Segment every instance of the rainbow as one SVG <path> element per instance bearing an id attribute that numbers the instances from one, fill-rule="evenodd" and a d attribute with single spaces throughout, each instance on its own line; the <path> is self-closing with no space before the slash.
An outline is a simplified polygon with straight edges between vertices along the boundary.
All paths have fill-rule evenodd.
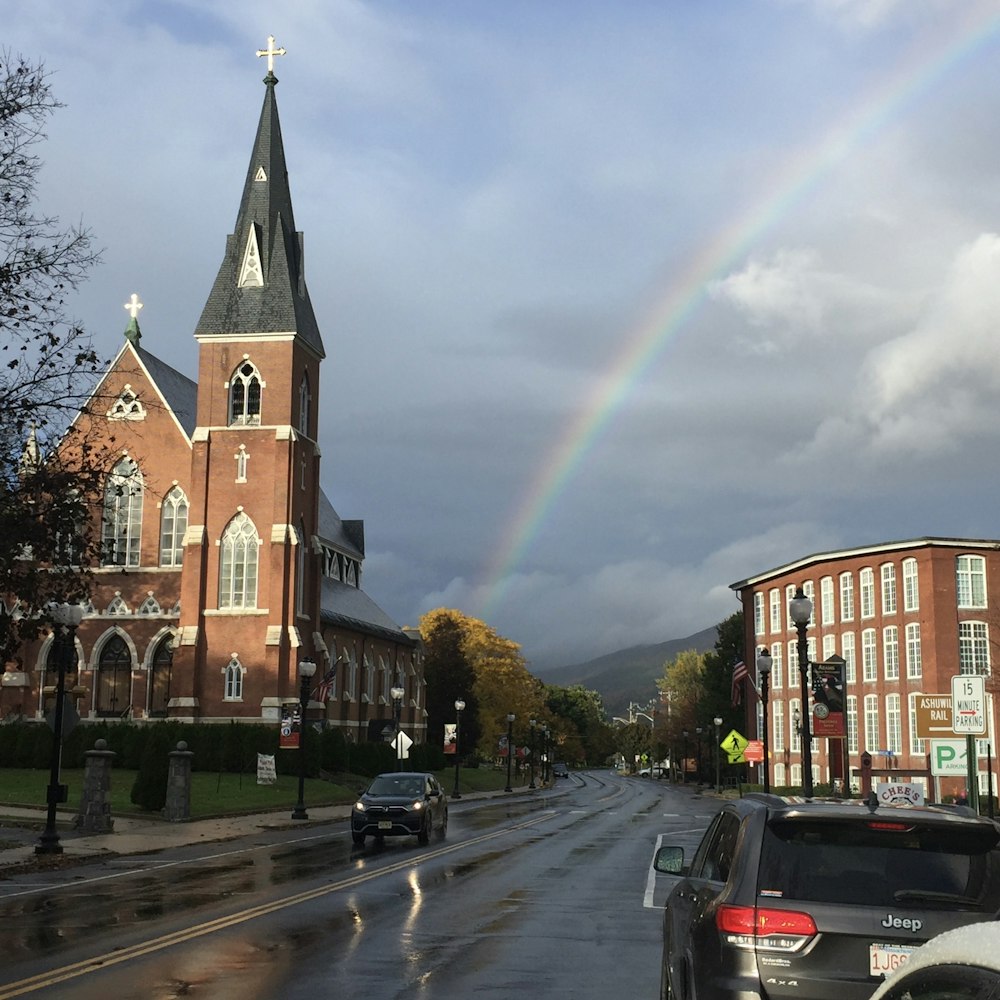
<path id="1" fill-rule="evenodd" d="M 791 157 L 768 194 L 707 243 L 683 272 L 677 275 L 634 332 L 624 337 L 625 349 L 571 419 L 539 466 L 539 470 L 513 512 L 476 593 L 482 595 L 480 615 L 487 620 L 501 605 L 517 568 L 588 454 L 645 375 L 707 297 L 712 282 L 730 272 L 768 231 L 820 186 L 850 154 L 880 133 L 889 121 L 903 116 L 918 100 L 1000 32 L 1000 12 L 985 10 L 968 15 L 955 34 L 913 51 L 862 106 L 834 125 L 819 142 Z"/>

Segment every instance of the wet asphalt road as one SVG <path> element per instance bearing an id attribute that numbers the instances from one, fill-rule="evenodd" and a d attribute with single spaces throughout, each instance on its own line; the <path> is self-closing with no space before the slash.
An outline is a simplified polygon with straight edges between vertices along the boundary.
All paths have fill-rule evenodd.
<path id="1" fill-rule="evenodd" d="M 471 996 L 568 998 L 659 995 L 660 909 L 669 883 L 650 874 L 651 855 L 659 841 L 694 848 L 716 805 L 692 790 L 597 770 L 573 775 L 550 791 L 488 802 L 451 802 L 448 836 L 421 847 L 411 837 L 353 848 L 346 826 L 263 832 L 232 842 L 114 860 L 55 873 L 26 875 L 0 883 L 0 918 L 5 926 L 0 1000 L 27 995 L 87 1000 L 151 1000 L 187 996 L 254 1000 L 258 998 L 421 997 L 454 1000 Z"/>

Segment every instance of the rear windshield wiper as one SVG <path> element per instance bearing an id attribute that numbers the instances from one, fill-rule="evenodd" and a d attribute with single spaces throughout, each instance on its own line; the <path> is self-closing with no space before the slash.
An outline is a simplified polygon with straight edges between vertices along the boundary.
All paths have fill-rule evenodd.
<path id="1" fill-rule="evenodd" d="M 974 905 L 978 900 L 961 894 L 927 890 L 911 889 L 901 889 L 893 892 L 893 897 L 896 902 L 911 901 L 917 901 L 951 903 Z"/>

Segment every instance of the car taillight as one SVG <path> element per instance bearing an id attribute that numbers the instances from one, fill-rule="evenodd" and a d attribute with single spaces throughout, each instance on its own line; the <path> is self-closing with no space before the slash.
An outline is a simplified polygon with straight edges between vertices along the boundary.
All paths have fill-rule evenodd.
<path id="1" fill-rule="evenodd" d="M 818 932 L 813 918 L 805 912 L 759 907 L 747 907 L 722 904 L 716 910 L 716 923 L 719 930 L 725 937 L 727 943 L 741 947 L 759 948 L 780 951 L 796 951 Z"/>

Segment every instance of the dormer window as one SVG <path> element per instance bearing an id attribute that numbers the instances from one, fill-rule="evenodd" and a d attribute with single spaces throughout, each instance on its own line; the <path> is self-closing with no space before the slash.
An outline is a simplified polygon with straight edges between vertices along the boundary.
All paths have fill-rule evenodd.
<path id="1" fill-rule="evenodd" d="M 262 381 L 258 369 L 246 359 L 235 371 L 230 381 L 230 425 L 260 425 Z"/>
<path id="2" fill-rule="evenodd" d="M 146 411 L 130 384 L 125 384 L 119 396 L 107 414 L 108 418 L 112 420 L 143 420 L 146 416 Z"/>

